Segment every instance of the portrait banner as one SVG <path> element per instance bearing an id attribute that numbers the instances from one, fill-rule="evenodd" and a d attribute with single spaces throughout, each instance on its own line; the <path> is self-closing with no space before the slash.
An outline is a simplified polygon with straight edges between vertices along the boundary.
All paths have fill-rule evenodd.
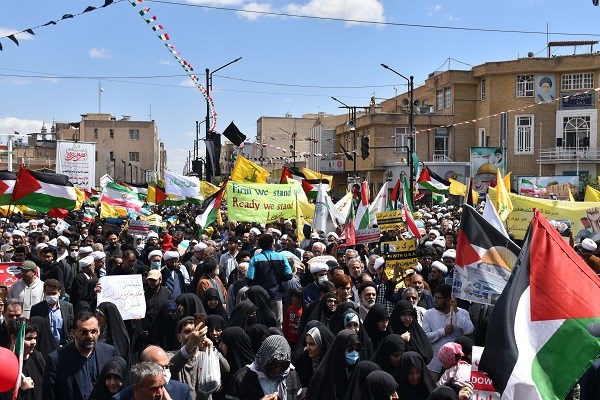
<path id="1" fill-rule="evenodd" d="M 300 185 L 277 184 L 241 183 L 229 181 L 226 188 L 227 200 L 227 208 L 229 220 L 233 221 L 265 223 L 276 221 L 281 218 L 288 219 L 296 219 L 296 211 L 297 203 L 296 196 L 301 195 L 302 189 Z"/>
<path id="2" fill-rule="evenodd" d="M 95 187 L 95 153 L 96 143 L 91 143 L 57 140 L 56 143 L 56 173 L 66 175 L 72 184 L 80 188 L 89 190 Z"/>
<path id="3" fill-rule="evenodd" d="M 22 262 L 0 262 L 0 285 L 10 288 L 12 284 L 19 280 L 22 276 L 22 272 L 20 268 L 23 264 Z M 37 270 L 35 275 L 38 275 Z"/>

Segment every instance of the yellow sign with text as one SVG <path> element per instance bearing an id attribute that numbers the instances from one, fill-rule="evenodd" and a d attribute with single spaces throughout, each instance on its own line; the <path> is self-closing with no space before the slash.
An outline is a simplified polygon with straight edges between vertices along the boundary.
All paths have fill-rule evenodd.
<path id="1" fill-rule="evenodd" d="M 393 210 L 395 211 L 376 212 L 377 224 L 381 232 L 388 231 L 396 230 L 400 230 L 404 228 L 404 223 L 402 219 L 402 210 Z"/>
<path id="2" fill-rule="evenodd" d="M 393 276 L 393 280 L 396 281 L 398 277 L 404 277 L 403 271 L 416 266 L 418 262 L 417 257 L 417 250 L 416 239 L 409 239 L 407 240 L 384 242 L 381 243 L 381 249 L 385 259 L 385 263 L 386 271 L 388 268 L 394 271 Z"/>

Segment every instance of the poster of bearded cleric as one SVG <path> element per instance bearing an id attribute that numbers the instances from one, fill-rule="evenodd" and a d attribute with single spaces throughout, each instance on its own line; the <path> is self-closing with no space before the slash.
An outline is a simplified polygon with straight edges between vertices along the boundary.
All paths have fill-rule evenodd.
<path id="1" fill-rule="evenodd" d="M 504 176 L 506 172 L 506 149 L 495 147 L 470 147 L 470 174 L 474 179 L 475 190 L 480 194 L 485 194 L 489 186 L 495 186 L 496 174 L 499 167 L 502 176 Z"/>
<path id="2" fill-rule="evenodd" d="M 95 143 L 57 140 L 56 159 L 56 173 L 67 175 L 72 184 L 82 189 L 90 189 L 95 187 Z"/>

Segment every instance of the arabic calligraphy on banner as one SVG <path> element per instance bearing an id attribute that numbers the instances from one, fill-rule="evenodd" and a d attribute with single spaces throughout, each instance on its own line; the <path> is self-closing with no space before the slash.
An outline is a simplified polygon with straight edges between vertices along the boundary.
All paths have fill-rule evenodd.
<path id="1" fill-rule="evenodd" d="M 67 175 L 71 183 L 79 188 L 90 189 L 95 186 L 95 143 L 65 141 L 57 140 L 56 161 L 56 173 Z"/>
<path id="2" fill-rule="evenodd" d="M 98 295 L 97 303 L 99 304 L 106 301 L 115 304 L 119 310 L 123 320 L 139 319 L 144 317 L 146 312 L 146 305 L 141 274 L 123 275 L 105 276 L 99 279 L 99 283 L 101 286 L 101 291 Z"/>

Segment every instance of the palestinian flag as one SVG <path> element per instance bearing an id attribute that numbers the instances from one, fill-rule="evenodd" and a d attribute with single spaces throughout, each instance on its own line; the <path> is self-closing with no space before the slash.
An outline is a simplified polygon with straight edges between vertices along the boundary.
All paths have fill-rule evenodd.
<path id="1" fill-rule="evenodd" d="M 135 191 L 126 186 L 113 182 L 108 182 L 101 195 L 99 202 L 107 204 L 116 207 L 120 207 L 137 211 L 141 209 L 143 202 L 140 195 Z"/>
<path id="2" fill-rule="evenodd" d="M 17 176 L 17 174 L 13 172 L 9 171 L 0 171 L 0 205 L 9 205 Z"/>
<path id="3" fill-rule="evenodd" d="M 369 226 L 369 222 L 370 218 L 369 213 L 369 187 L 367 181 L 363 181 L 360 190 L 360 196 L 358 206 L 356 210 L 356 214 L 354 218 L 354 227 L 357 229 L 367 229 Z"/>
<path id="4" fill-rule="evenodd" d="M 565 398 L 580 377 L 600 355 L 600 341 L 587 330 L 590 324 L 600 322 L 600 279 L 536 209 L 524 244 L 512 274 L 490 317 L 485 345 L 479 368 L 490 376 L 497 390 L 502 393 L 502 399 L 526 399 L 561 400 Z"/>
<path id="5" fill-rule="evenodd" d="M 399 209 L 398 208 L 399 198 L 400 194 L 401 180 L 399 177 L 392 191 L 391 196 L 388 202 L 388 210 L 390 211 Z"/>
<path id="6" fill-rule="evenodd" d="M 429 167 L 425 167 L 421 172 L 417 182 L 423 187 L 435 193 L 444 194 L 448 193 L 450 182 L 431 171 Z"/>
<path id="7" fill-rule="evenodd" d="M 412 212 L 412 205 L 410 199 L 410 197 L 406 194 L 410 193 L 410 188 L 408 183 L 404 177 L 403 182 L 404 186 L 403 195 L 403 208 L 405 221 L 412 235 L 419 239 L 421 238 L 421 234 L 415 222 Z"/>
<path id="8" fill-rule="evenodd" d="M 201 209 L 201 213 L 196 218 L 196 223 L 199 227 L 198 232 L 198 236 L 212 223 L 217 220 L 222 200 L 224 196 L 228 180 L 226 179 L 219 190 L 215 193 L 206 199 L 202 205 Z"/>
<path id="9" fill-rule="evenodd" d="M 19 205 L 25 205 L 30 208 L 42 212 L 47 212 L 53 208 L 62 208 L 66 210 L 72 210 L 76 207 L 77 195 L 74 186 L 69 181 L 67 176 L 61 174 L 30 171 L 21 166 L 19 170 L 12 195 L 12 204 Z"/>

